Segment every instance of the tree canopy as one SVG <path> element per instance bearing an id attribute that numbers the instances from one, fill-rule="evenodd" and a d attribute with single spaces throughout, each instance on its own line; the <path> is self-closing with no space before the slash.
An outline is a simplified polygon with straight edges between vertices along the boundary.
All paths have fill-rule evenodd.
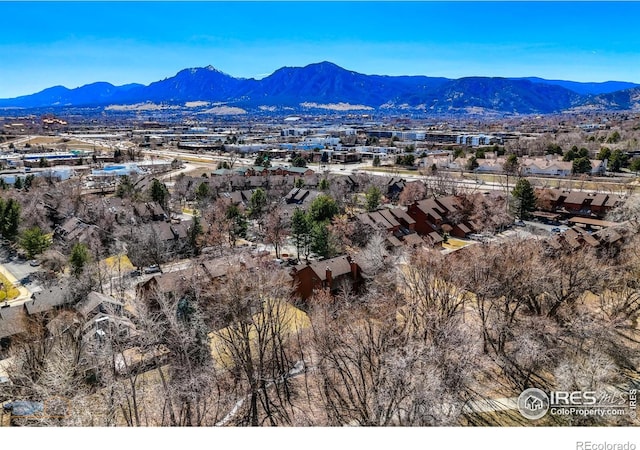
<path id="1" fill-rule="evenodd" d="M 317 222 L 328 221 L 340 211 L 335 200 L 330 195 L 321 194 L 313 201 L 309 209 L 309 214 L 312 221 Z"/>
<path id="2" fill-rule="evenodd" d="M 590 160 L 587 158 L 581 157 L 573 160 L 572 165 L 572 171 L 574 174 L 589 173 L 591 172 L 592 168 Z"/>
<path id="3" fill-rule="evenodd" d="M 298 253 L 298 261 L 300 258 L 300 254 L 308 255 L 309 250 L 311 227 L 308 215 L 303 212 L 300 208 L 296 208 L 293 213 L 291 220 L 291 234 Z"/>
<path id="4" fill-rule="evenodd" d="M 467 162 L 465 169 L 472 171 L 478 168 L 479 166 L 479 162 L 478 164 L 476 156 L 471 156 Z"/>
<path id="5" fill-rule="evenodd" d="M 156 179 L 154 179 L 150 188 L 150 196 L 152 200 L 160 204 L 164 209 L 167 205 L 168 201 L 170 197 L 170 194 L 165 184 Z"/>
<path id="6" fill-rule="evenodd" d="M 197 200 L 202 201 L 206 199 L 210 196 L 211 192 L 209 185 L 205 182 L 201 182 L 198 186 L 195 193 Z"/>
<path id="7" fill-rule="evenodd" d="M 261 188 L 257 188 L 253 193 L 250 199 L 250 204 L 249 208 L 250 212 L 250 216 L 253 218 L 259 217 L 263 213 L 264 209 L 267 205 L 267 197 L 265 191 Z"/>
<path id="8" fill-rule="evenodd" d="M 536 199 L 534 190 L 529 181 L 525 178 L 520 178 L 516 184 L 512 192 L 512 211 L 519 219 L 526 219 L 530 218 L 531 214 L 536 208 Z"/>
<path id="9" fill-rule="evenodd" d="M 255 162 L 254 161 L 255 166 L 260 166 L 266 168 L 271 167 L 271 163 L 269 157 L 266 155 L 259 155 L 258 157 L 257 155 Z"/>
<path id="10" fill-rule="evenodd" d="M 0 197 L 0 233 L 4 239 L 14 240 L 18 233 L 18 229 L 20 222 L 20 214 L 21 208 L 18 202 L 11 198 L 5 201 Z"/>
<path id="11" fill-rule="evenodd" d="M 307 163 L 306 159 L 301 156 L 296 156 L 292 161 L 292 163 L 291 163 L 293 167 L 299 167 L 303 168 L 307 167 Z"/>
<path id="12" fill-rule="evenodd" d="M 382 196 L 382 194 L 379 188 L 375 186 L 371 186 L 366 192 L 365 197 L 366 195 L 366 205 L 367 211 L 374 211 L 379 207 Z"/>
<path id="13" fill-rule="evenodd" d="M 90 261 L 90 256 L 89 251 L 86 245 L 81 243 L 76 243 L 73 248 L 69 260 L 73 274 L 77 276 L 82 273 L 86 265 Z"/>
<path id="14" fill-rule="evenodd" d="M 32 259 L 37 255 L 42 253 L 50 246 L 51 242 L 50 238 L 38 227 L 32 227 L 23 232 L 20 241 L 20 245 L 27 253 L 27 258 Z"/>
<path id="15" fill-rule="evenodd" d="M 629 158 L 628 154 L 618 149 L 611 152 L 608 165 L 608 170 L 615 172 L 620 172 L 622 167 L 624 167 L 627 165 Z"/>
<path id="16" fill-rule="evenodd" d="M 503 167 L 504 172 L 508 174 L 516 174 L 518 171 L 520 165 L 517 156 L 512 153 L 507 156 L 507 157 Z"/>

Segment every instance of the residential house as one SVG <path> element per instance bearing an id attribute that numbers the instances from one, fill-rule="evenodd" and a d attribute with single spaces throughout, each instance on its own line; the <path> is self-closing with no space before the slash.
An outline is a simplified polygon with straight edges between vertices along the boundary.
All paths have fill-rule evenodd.
<path id="1" fill-rule="evenodd" d="M 158 202 L 153 201 L 148 203 L 147 201 L 146 206 L 150 213 L 152 221 L 164 221 L 168 220 L 168 216 L 162 207 Z"/>
<path id="2" fill-rule="evenodd" d="M 189 232 L 193 224 L 193 220 L 189 220 L 185 221 L 181 221 L 178 223 L 171 223 L 171 231 L 173 232 L 175 239 L 179 242 L 186 242 L 189 236 Z"/>
<path id="3" fill-rule="evenodd" d="M 592 233 L 584 228 L 577 226 L 568 229 L 564 232 L 549 239 L 546 242 L 552 249 L 572 251 L 584 247 L 589 247 L 595 249 L 600 249 L 611 250 L 624 241 L 624 236 L 628 230 L 623 226 L 613 226 L 617 224 L 611 224 L 611 226 Z"/>
<path id="4" fill-rule="evenodd" d="M 72 245 L 76 243 L 84 243 L 88 242 L 93 234 L 97 231 L 94 225 L 90 225 L 75 217 L 71 217 L 57 227 L 54 232 L 54 236 L 59 240 L 68 245 Z"/>
<path id="5" fill-rule="evenodd" d="M 383 229 L 388 232 L 394 234 L 400 231 L 400 224 L 389 210 L 385 209 L 379 209 L 379 210 L 358 214 L 357 219 L 362 223 L 379 229 Z"/>
<path id="6" fill-rule="evenodd" d="M 128 318 L 124 316 L 124 304 L 121 302 L 109 296 L 96 292 L 90 292 L 87 297 L 75 305 L 76 309 L 85 322 L 82 327 L 83 341 L 88 343 L 95 339 L 95 343 L 99 345 L 106 336 L 111 336 L 130 337 L 136 333 L 135 326 Z"/>
<path id="7" fill-rule="evenodd" d="M 538 207 L 545 211 L 553 213 L 577 215 L 588 217 L 596 217 L 601 218 L 614 208 L 620 206 L 626 199 L 622 196 L 617 194 L 601 193 L 592 193 L 580 191 L 565 191 L 558 189 L 550 188 L 552 189 L 537 189 L 535 193 L 537 200 Z"/>
<path id="8" fill-rule="evenodd" d="M 523 175 L 542 176 L 553 176 L 566 177 L 572 175 L 572 162 L 565 162 L 560 159 L 544 158 L 523 158 L 520 162 L 521 171 Z"/>
<path id="9" fill-rule="evenodd" d="M 590 175 L 595 176 L 602 176 L 606 174 L 608 161 L 606 159 L 604 160 L 590 160 L 592 168 L 590 174 Z"/>
<path id="10" fill-rule="evenodd" d="M 103 314 L 122 315 L 124 308 L 124 304 L 110 296 L 91 291 L 87 296 L 87 297 L 76 304 L 75 308 L 78 312 L 85 320 L 90 318 L 99 314 Z"/>
<path id="11" fill-rule="evenodd" d="M 519 164 L 521 175 L 528 176 L 570 177 L 573 173 L 573 163 L 570 161 L 563 161 L 561 157 L 550 155 L 546 157 L 520 157 Z M 476 161 L 478 165 L 474 172 L 483 173 L 504 173 L 504 165 L 506 161 L 506 157 L 492 157 L 488 153 L 486 158 L 478 158 Z M 607 165 L 606 161 L 594 160 L 590 160 L 592 168 L 590 175 L 597 176 L 605 174 Z M 469 158 L 453 161 L 448 164 L 448 168 L 455 170 L 468 168 Z"/>
<path id="12" fill-rule="evenodd" d="M 420 234 L 424 235 L 439 229 L 446 217 L 446 213 L 443 207 L 436 202 L 435 198 L 429 198 L 414 203 L 408 207 L 407 214 L 415 220 L 415 230 Z"/>
<path id="13" fill-rule="evenodd" d="M 388 248 L 395 249 L 401 248 L 403 246 L 403 242 L 401 241 L 392 234 L 391 234 L 386 237 L 386 245 Z"/>
<path id="14" fill-rule="evenodd" d="M 252 258 L 236 257 L 223 257 L 207 260 L 198 265 L 181 270 L 159 274 L 137 285 L 136 289 L 139 297 L 144 298 L 148 300 L 159 294 L 170 296 L 188 291 L 196 284 L 208 284 L 224 277 L 232 270 L 252 271 L 256 266 L 256 262 Z"/>
<path id="15" fill-rule="evenodd" d="M 355 217 L 362 223 L 378 229 L 384 230 L 388 233 L 387 240 L 388 244 L 393 248 L 400 247 L 404 245 L 408 245 L 414 247 L 426 245 L 440 245 L 443 239 L 437 232 L 433 231 L 425 235 L 423 240 L 415 231 L 416 221 L 403 210 L 399 208 L 383 208 L 375 211 L 362 213 Z"/>
<path id="16" fill-rule="evenodd" d="M 325 289 L 334 294 L 346 286 L 355 291 L 357 291 L 363 281 L 361 270 L 357 262 L 347 255 L 337 257 L 320 261 L 315 261 L 302 264 L 293 267 L 290 274 L 292 278 L 294 290 L 294 296 L 306 300 L 312 295 L 314 291 Z"/>
<path id="17" fill-rule="evenodd" d="M 622 196 L 615 194 L 596 194 L 590 205 L 590 210 L 592 214 L 599 217 L 603 217 L 612 209 L 618 206 L 624 202 L 624 198 Z"/>
<path id="18" fill-rule="evenodd" d="M 156 237 L 160 242 L 169 243 L 175 241 L 176 237 L 173 232 L 169 223 L 165 222 L 156 222 L 151 224 L 151 227 Z"/>
<path id="19" fill-rule="evenodd" d="M 469 220 L 465 219 L 466 214 L 465 207 L 459 198 L 452 196 L 446 196 L 426 199 L 416 202 L 409 206 L 407 214 L 415 220 L 415 230 L 422 235 L 429 235 L 434 232 L 442 233 L 445 232 L 453 236 L 463 238 L 470 233 L 477 231 L 478 225 Z"/>
<path id="20" fill-rule="evenodd" d="M 478 165 L 474 172 L 481 173 L 501 173 L 505 170 L 503 170 L 504 159 L 477 158 L 476 161 Z M 464 168 L 468 167 L 469 158 L 467 159 Z"/>
<path id="21" fill-rule="evenodd" d="M 209 280 L 214 280 L 225 277 L 231 269 L 232 270 L 251 271 L 256 268 L 256 262 L 251 258 L 239 257 L 223 257 L 204 261 L 201 266 Z"/>
<path id="22" fill-rule="evenodd" d="M 387 191 L 386 195 L 391 199 L 397 199 L 401 193 L 404 189 L 407 183 L 404 179 L 396 177 L 392 177 L 389 181 L 387 185 Z"/>
<path id="23" fill-rule="evenodd" d="M 38 292 L 34 292 L 30 300 L 18 306 L 11 306 L 6 302 L 0 309 L 0 350 L 10 344 L 10 339 L 14 336 L 27 332 L 30 318 L 39 317 L 47 318 L 52 311 L 61 309 L 70 304 L 73 300 L 66 285 L 58 285 Z"/>
<path id="24" fill-rule="evenodd" d="M 291 216 L 296 208 L 306 210 L 311 204 L 321 193 L 320 191 L 302 188 L 292 188 L 284 197 L 282 207 L 286 216 Z"/>
<path id="25" fill-rule="evenodd" d="M 306 198 L 311 194 L 311 190 L 300 188 L 294 188 L 285 196 L 285 202 L 288 204 L 295 204 L 299 205 L 303 203 Z"/>
<path id="26" fill-rule="evenodd" d="M 319 184 L 321 179 L 316 173 L 309 175 L 305 175 L 302 177 L 294 178 L 293 184 L 295 185 L 295 179 L 302 179 L 305 187 L 311 188 L 313 189 L 317 188 Z"/>
<path id="27" fill-rule="evenodd" d="M 147 306 L 152 309 L 160 309 L 159 299 L 163 296 L 170 298 L 188 291 L 198 282 L 202 280 L 203 274 L 196 268 L 188 268 L 182 270 L 155 275 L 149 279 L 137 285 L 137 295 L 147 301 Z"/>
<path id="28" fill-rule="evenodd" d="M 132 204 L 133 210 L 137 218 L 142 222 L 160 221 L 164 221 L 168 219 L 168 217 L 164 210 L 159 203 L 155 202 L 136 202 Z"/>
<path id="29" fill-rule="evenodd" d="M 403 237 L 403 240 L 404 244 L 410 247 L 415 249 L 420 248 L 427 247 L 428 244 L 417 233 L 413 233 Z"/>
<path id="30" fill-rule="evenodd" d="M 230 203 L 237 206 L 241 205 L 246 206 L 249 204 L 253 191 L 249 190 L 235 190 L 231 192 L 223 192 L 219 195 L 221 199 Z"/>
<path id="31" fill-rule="evenodd" d="M 400 208 L 393 208 L 388 210 L 402 226 L 400 227 L 410 232 L 415 232 L 415 227 L 416 221 L 412 217 L 407 214 L 407 212 Z"/>
<path id="32" fill-rule="evenodd" d="M 562 208 L 569 213 L 589 215 L 590 211 L 590 204 L 593 199 L 588 193 L 579 191 L 571 191 L 567 196 L 562 204 Z"/>
<path id="33" fill-rule="evenodd" d="M 27 311 L 28 315 L 32 316 L 38 314 L 45 314 L 51 311 L 59 309 L 71 303 L 73 299 L 67 285 L 56 285 L 33 293 L 30 301 L 25 302 L 24 305 Z"/>
<path id="34" fill-rule="evenodd" d="M 596 248 L 599 244 L 599 242 L 589 234 L 578 228 L 569 228 L 563 233 L 547 240 L 547 244 L 552 248 L 556 250 L 561 250 L 563 249 L 571 251 L 576 250 L 586 245 Z"/>
<path id="35" fill-rule="evenodd" d="M 423 240 L 432 247 L 437 247 L 437 248 L 441 247 L 444 242 L 444 238 L 437 232 L 433 231 L 423 236 L 422 237 Z M 406 237 L 410 236 L 412 235 L 406 235 L 408 236 Z"/>
<path id="36" fill-rule="evenodd" d="M 255 175 L 270 176 L 277 175 L 284 176 L 282 175 L 303 176 L 309 176 L 315 173 L 312 169 L 308 168 L 292 167 L 294 166 L 287 167 L 279 166 L 266 168 L 261 166 L 255 166 L 247 169 L 246 174 L 250 176 Z"/>

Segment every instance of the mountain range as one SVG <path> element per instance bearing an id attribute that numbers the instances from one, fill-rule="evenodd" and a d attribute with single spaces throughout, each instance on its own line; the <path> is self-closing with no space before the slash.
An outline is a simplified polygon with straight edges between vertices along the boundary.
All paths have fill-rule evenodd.
<path id="1" fill-rule="evenodd" d="M 72 89 L 61 86 L 51 87 L 35 94 L 0 100 L 0 108 L 26 108 L 105 107 L 112 105 L 131 105 L 143 103 L 178 105 L 194 102 L 210 105 L 223 105 L 235 111 L 246 111 L 270 108 L 302 109 L 312 107 L 324 108 L 339 105 L 344 109 L 401 109 L 436 114 L 475 111 L 484 111 L 509 114 L 554 113 L 572 110 L 640 110 L 640 85 L 627 82 L 610 81 L 601 83 L 586 83 L 558 80 L 548 80 L 535 77 L 521 78 L 473 77 L 454 79 L 436 77 L 367 75 L 344 69 L 330 62 L 321 62 L 302 67 L 283 67 L 266 77 L 258 80 L 232 77 L 211 66 L 181 70 L 175 76 L 146 85 L 132 84 L 117 86 L 104 82 L 99 82 Z"/>

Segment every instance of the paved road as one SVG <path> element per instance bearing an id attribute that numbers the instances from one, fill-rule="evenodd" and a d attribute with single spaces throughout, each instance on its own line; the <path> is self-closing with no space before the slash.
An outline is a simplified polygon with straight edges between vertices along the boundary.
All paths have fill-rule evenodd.
<path id="1" fill-rule="evenodd" d="M 556 229 L 560 229 L 560 234 L 570 228 L 564 225 L 552 225 L 544 224 L 539 222 L 531 221 L 524 221 L 527 226 L 530 230 L 539 230 L 548 234 L 553 235 L 557 233 L 552 230 Z"/>

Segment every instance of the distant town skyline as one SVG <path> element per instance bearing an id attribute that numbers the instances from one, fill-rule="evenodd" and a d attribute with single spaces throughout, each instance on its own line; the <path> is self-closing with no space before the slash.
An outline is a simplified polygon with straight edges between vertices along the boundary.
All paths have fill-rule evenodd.
<path id="1" fill-rule="evenodd" d="M 542 78 L 600 82 L 610 80 L 640 82 L 640 37 L 627 22 L 640 13 L 640 3 L 629 2 L 329 2 L 290 2 L 4 2 L 0 4 L 5 20 L 0 30 L 0 99 L 31 94 L 56 84 L 72 88 L 99 81 L 120 85 L 130 83 L 149 83 L 172 76 L 181 69 L 211 65 L 235 77 L 261 78 L 284 66 L 300 66 L 329 60 L 347 69 L 367 74 L 398 75 L 421 75 L 452 78 L 471 76 L 511 77 L 537 76 Z"/>

